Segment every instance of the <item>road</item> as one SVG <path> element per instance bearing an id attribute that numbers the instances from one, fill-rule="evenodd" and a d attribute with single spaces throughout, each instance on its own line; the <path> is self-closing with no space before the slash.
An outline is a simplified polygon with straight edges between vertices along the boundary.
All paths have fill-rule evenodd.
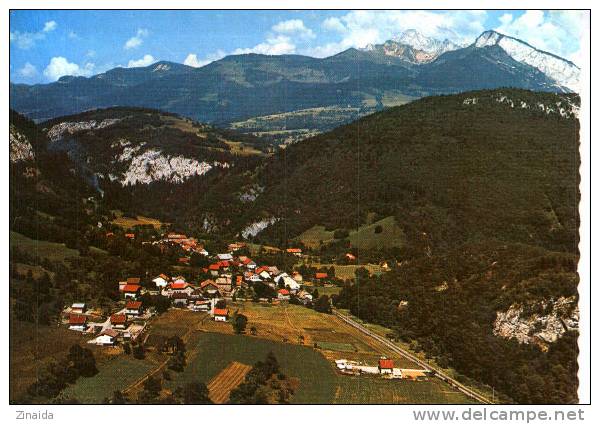
<path id="1" fill-rule="evenodd" d="M 437 377 L 446 382 L 464 394 L 482 403 L 487 404 L 493 403 L 492 401 L 454 379 L 444 372 L 437 368 L 432 366 L 409 352 L 401 348 L 387 339 L 373 332 L 352 319 L 334 310 L 333 309 L 333 314 L 345 322 L 367 335 L 375 339 L 390 349 L 404 357 L 414 362 L 433 373 Z"/>

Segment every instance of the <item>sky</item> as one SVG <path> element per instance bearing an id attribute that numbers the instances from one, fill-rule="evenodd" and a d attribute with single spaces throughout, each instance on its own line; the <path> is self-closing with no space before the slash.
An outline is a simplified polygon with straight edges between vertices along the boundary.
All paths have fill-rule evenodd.
<path id="1" fill-rule="evenodd" d="M 397 10 L 391 11 L 172 11 L 145 11 L 13 10 L 10 14 L 10 78 L 12 82 L 32 84 L 53 82 L 64 75 L 92 76 L 118 66 L 125 67 L 147 66 L 161 59 L 199 67 L 230 54 L 256 53 L 276 55 L 281 54 L 299 54 L 324 58 L 352 47 L 360 48 L 372 43 L 381 43 L 408 29 L 415 29 L 427 36 L 470 45 L 484 30 L 492 29 L 521 39 L 538 48 L 553 53 L 577 63 L 581 62 L 580 38 L 589 20 L 587 12 L 530 10 L 448 11 Z"/>

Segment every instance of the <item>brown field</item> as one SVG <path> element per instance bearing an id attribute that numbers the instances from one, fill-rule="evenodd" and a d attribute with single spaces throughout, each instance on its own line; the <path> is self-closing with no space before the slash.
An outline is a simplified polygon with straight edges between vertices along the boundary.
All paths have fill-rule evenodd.
<path id="1" fill-rule="evenodd" d="M 248 302 L 229 303 L 229 308 L 232 313 L 237 310 L 248 318 L 246 333 L 250 334 L 251 327 L 255 327 L 257 331 L 257 337 L 280 342 L 310 346 L 320 342 L 349 345 L 353 347 L 353 351 L 320 349 L 321 353 L 328 359 L 332 360 L 342 358 L 369 362 L 374 364 L 380 356 L 384 355 L 394 360 L 398 367 L 413 368 L 415 364 L 399 355 L 385 346 L 331 315 L 318 313 L 311 309 L 302 306 L 285 304 L 276 305 Z M 205 331 L 232 334 L 233 330 L 230 323 L 216 322 L 208 319 L 200 322 L 198 329 Z"/>
<path id="2" fill-rule="evenodd" d="M 119 216 L 112 221 L 112 223 L 126 229 L 131 228 L 137 225 L 152 225 L 154 228 L 159 229 L 165 224 L 156 219 L 142 216 L 137 216 L 135 219 L 130 217 Z"/>
<path id="3" fill-rule="evenodd" d="M 216 404 L 223 404 L 228 401 L 231 391 L 239 386 L 243 381 L 246 375 L 253 367 L 235 361 L 232 362 L 209 382 L 207 386 L 209 391 L 209 398 Z"/>

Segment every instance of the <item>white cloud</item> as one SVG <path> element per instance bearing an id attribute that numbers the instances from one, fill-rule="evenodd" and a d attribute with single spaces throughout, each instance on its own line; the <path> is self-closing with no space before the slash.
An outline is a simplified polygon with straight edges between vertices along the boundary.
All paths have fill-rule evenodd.
<path id="1" fill-rule="evenodd" d="M 501 25 L 496 28 L 497 31 L 523 40 L 535 47 L 558 55 L 566 58 L 578 60 L 580 56 L 579 46 L 581 38 L 589 24 L 588 15 L 586 11 L 555 11 L 545 12 L 538 10 L 528 10 L 522 15 L 515 19 L 500 19 Z"/>
<path id="2" fill-rule="evenodd" d="M 191 53 L 187 55 L 187 56 L 183 63 L 186 65 L 194 67 L 201 67 L 206 65 L 212 62 L 220 59 L 226 56 L 226 53 L 222 50 L 218 50 L 217 52 L 209 54 L 203 59 L 199 59 L 196 54 Z"/>
<path id="3" fill-rule="evenodd" d="M 57 23 L 56 22 L 52 20 L 45 23 L 43 30 L 43 32 L 50 32 L 56 29 L 57 25 Z"/>
<path id="4" fill-rule="evenodd" d="M 279 35 L 277 36 L 269 37 L 265 42 L 258 44 L 251 48 L 239 48 L 233 51 L 232 54 L 244 54 L 253 53 L 269 55 L 273 55 L 290 54 L 295 52 L 296 48 L 290 37 L 283 35 Z"/>
<path id="5" fill-rule="evenodd" d="M 54 81 L 65 75 L 78 76 L 91 76 L 96 66 L 92 63 L 86 63 L 82 66 L 68 61 L 65 57 L 58 56 L 52 58 L 48 66 L 44 69 L 43 73 L 49 80 Z"/>
<path id="6" fill-rule="evenodd" d="M 292 19 L 290 20 L 282 21 L 273 26 L 272 29 L 275 32 L 281 34 L 293 35 L 297 35 L 302 38 L 307 39 L 311 39 L 316 37 L 313 31 L 305 26 L 303 21 L 299 19 Z"/>
<path id="7" fill-rule="evenodd" d="M 324 20 L 321 25 L 324 30 L 337 33 L 341 36 L 340 40 L 304 49 L 303 53 L 320 57 L 328 56 L 352 47 L 361 48 L 373 43 L 382 43 L 409 29 L 415 29 L 426 36 L 437 38 L 442 40 L 447 38 L 457 43 L 470 43 L 477 36 L 486 29 L 483 25 L 487 15 L 485 11 L 458 11 L 440 12 L 417 10 L 406 10 L 402 11 L 352 11 L 340 17 L 330 17 Z"/>
<path id="8" fill-rule="evenodd" d="M 513 15 L 509 13 L 504 13 L 499 19 L 502 25 L 508 25 L 513 19 Z"/>
<path id="9" fill-rule="evenodd" d="M 37 32 L 30 32 L 10 31 L 10 42 L 15 43 L 18 48 L 23 49 L 29 49 L 33 47 L 36 43 L 38 41 L 45 39 L 47 33 L 51 32 L 56 29 L 57 25 L 56 21 L 49 21 L 44 24 L 43 29 Z"/>
<path id="10" fill-rule="evenodd" d="M 18 71 L 20 75 L 26 78 L 31 78 L 37 75 L 38 72 L 36 67 L 35 66 L 28 62 Z"/>
<path id="11" fill-rule="evenodd" d="M 148 66 L 157 61 L 155 59 L 152 55 L 148 54 L 145 54 L 141 59 L 135 60 L 131 60 L 129 61 L 127 66 L 128 68 L 137 67 L 143 67 Z"/>
<path id="12" fill-rule="evenodd" d="M 323 21 L 322 26 L 324 29 L 333 31 L 342 32 L 346 31 L 346 27 L 345 26 L 340 19 L 339 19 L 335 17 L 329 17 Z"/>
<path id="13" fill-rule="evenodd" d="M 147 37 L 149 33 L 148 30 L 141 28 L 137 30 L 136 35 L 127 40 L 124 45 L 124 49 L 128 50 L 129 49 L 137 48 L 143 44 L 143 39 Z"/>

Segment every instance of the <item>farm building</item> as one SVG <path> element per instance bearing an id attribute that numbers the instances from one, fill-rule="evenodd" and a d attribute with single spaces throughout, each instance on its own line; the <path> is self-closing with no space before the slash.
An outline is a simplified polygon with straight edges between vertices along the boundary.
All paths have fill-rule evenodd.
<path id="1" fill-rule="evenodd" d="M 217 309 L 215 308 L 213 313 L 215 322 L 216 321 L 218 321 L 227 322 L 229 313 L 227 309 Z"/>
<path id="2" fill-rule="evenodd" d="M 87 330 L 87 316 L 80 314 L 71 314 L 69 317 L 69 329 L 72 330 L 78 331 L 82 331 L 82 332 Z"/>
<path id="3" fill-rule="evenodd" d="M 393 360 L 385 358 L 380 358 L 378 364 L 378 368 L 380 373 L 383 374 L 393 374 L 394 364 Z"/>

